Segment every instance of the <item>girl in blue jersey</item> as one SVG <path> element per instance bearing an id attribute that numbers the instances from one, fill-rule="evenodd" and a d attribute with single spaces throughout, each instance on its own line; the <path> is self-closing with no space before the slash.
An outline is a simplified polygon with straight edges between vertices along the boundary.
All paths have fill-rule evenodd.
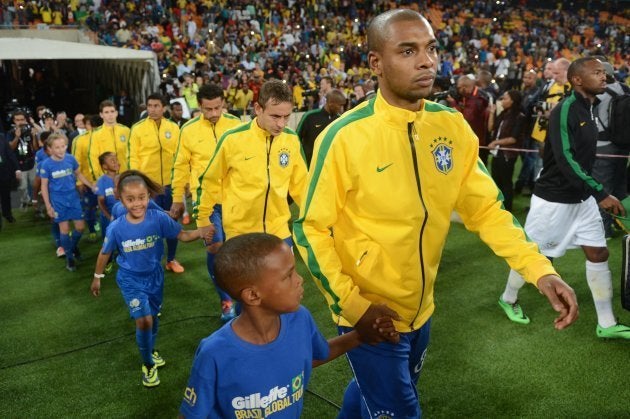
<path id="1" fill-rule="evenodd" d="M 128 212 L 112 221 L 107 230 L 103 246 L 98 256 L 93 280 L 91 286 L 91 291 L 94 296 L 99 295 L 104 270 L 112 252 L 116 249 L 118 253 L 116 260 L 119 267 L 116 280 L 130 313 L 136 324 L 136 340 L 142 359 L 142 381 L 144 386 L 151 388 L 160 384 L 157 368 L 166 364 L 154 348 L 158 327 L 157 315 L 162 302 L 164 279 L 164 272 L 160 263 L 163 255 L 163 239 L 178 239 L 182 241 L 192 241 L 200 237 L 198 231 L 183 231 L 180 225 L 161 210 L 148 209 L 150 194 L 161 194 L 161 187 L 139 171 L 126 171 L 120 175 L 117 188 L 120 200 Z"/>
<path id="2" fill-rule="evenodd" d="M 64 249 L 66 258 L 66 268 L 70 271 L 76 271 L 75 257 L 79 257 L 78 244 L 85 226 L 83 218 L 80 200 L 76 185 L 77 178 L 89 188 L 94 188 L 93 184 L 80 173 L 78 163 L 72 155 L 66 153 L 67 147 L 67 138 L 62 134 L 55 133 L 48 137 L 47 142 L 51 156 L 42 162 L 39 172 L 41 179 L 41 192 L 48 214 L 55 222 L 59 224 L 61 245 Z M 75 230 L 70 237 L 69 220 L 74 222 Z"/>

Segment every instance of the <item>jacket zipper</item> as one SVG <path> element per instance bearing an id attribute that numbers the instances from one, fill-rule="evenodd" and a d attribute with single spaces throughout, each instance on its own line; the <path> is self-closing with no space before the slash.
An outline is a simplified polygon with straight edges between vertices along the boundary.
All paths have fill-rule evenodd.
<path id="1" fill-rule="evenodd" d="M 215 146 L 218 145 L 218 140 L 216 134 L 215 127 L 216 129 L 216 124 L 213 124 L 211 123 L 212 130 L 215 142 Z"/>
<path id="2" fill-rule="evenodd" d="M 160 148 L 160 169 L 161 185 L 164 186 L 163 173 L 163 150 L 160 137 L 159 130 L 157 123 L 156 124 L 154 121 L 156 130 L 158 143 Z"/>
<path id="3" fill-rule="evenodd" d="M 268 199 L 270 190 L 270 154 L 272 143 L 274 138 L 275 137 L 271 136 L 267 138 L 269 139 L 268 144 L 266 138 L 267 158 L 267 163 L 266 167 L 267 173 L 267 182 L 268 180 L 267 187 L 265 197 L 263 212 L 263 220 L 262 218 L 263 226 L 263 232 L 267 233 L 266 226 L 266 212 L 268 203 Z"/>
<path id="4" fill-rule="evenodd" d="M 420 200 L 422 204 L 424 212 L 424 219 L 420 231 L 419 249 L 420 255 L 420 263 L 422 282 L 422 289 L 420 301 L 417 311 L 409 326 L 413 332 L 414 328 L 414 323 L 419 314 L 421 309 L 425 291 L 426 283 L 424 262 L 423 253 L 423 235 L 428 219 L 428 212 L 423 198 L 418 167 L 418 162 L 414 138 L 418 136 L 412 121 L 408 125 L 408 135 L 413 161 L 416 183 Z"/>

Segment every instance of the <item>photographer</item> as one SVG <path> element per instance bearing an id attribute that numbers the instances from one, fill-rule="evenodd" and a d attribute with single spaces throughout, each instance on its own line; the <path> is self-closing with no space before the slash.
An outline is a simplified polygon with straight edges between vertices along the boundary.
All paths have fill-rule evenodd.
<path id="1" fill-rule="evenodd" d="M 27 117 L 27 113 L 21 110 L 19 110 L 13 113 L 13 126 L 7 136 L 10 148 L 14 151 L 18 161 L 18 168 L 21 173 L 18 189 L 20 197 L 21 208 L 25 210 L 31 202 L 31 192 L 36 173 L 35 166 L 35 153 L 37 149 L 37 145 L 36 140 L 38 132 L 34 125 L 29 124 Z"/>
<path id="2" fill-rule="evenodd" d="M 538 150 L 539 146 L 539 142 L 531 138 L 531 133 L 537 116 L 536 105 L 540 100 L 542 90 L 537 85 L 538 78 L 536 73 L 533 69 L 526 71 L 522 78 L 523 90 L 523 98 L 521 106 L 526 118 L 526 126 L 524 127 L 525 137 L 523 148 L 531 150 Z M 524 187 L 528 187 L 533 192 L 535 177 L 537 174 L 535 171 L 536 159 L 539 158 L 538 153 L 530 152 L 524 152 L 521 156 L 522 160 L 522 164 L 520 172 L 514 188 L 515 193 L 520 194 Z"/>

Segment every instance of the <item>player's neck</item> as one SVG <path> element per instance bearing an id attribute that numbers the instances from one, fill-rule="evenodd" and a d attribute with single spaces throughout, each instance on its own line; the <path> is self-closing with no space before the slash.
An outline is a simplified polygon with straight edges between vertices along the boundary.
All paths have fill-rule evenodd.
<path id="1" fill-rule="evenodd" d="M 111 179 L 115 178 L 115 177 L 117 173 L 116 171 L 107 170 L 105 173 L 108 177 L 113 178 Z"/>
<path id="2" fill-rule="evenodd" d="M 280 318 L 278 314 L 269 315 L 262 314 L 257 310 L 249 310 L 244 308 L 242 312 L 232 323 L 232 329 L 237 336 L 248 343 L 259 345 L 263 345 L 271 343 L 278 337 L 280 330 Z"/>

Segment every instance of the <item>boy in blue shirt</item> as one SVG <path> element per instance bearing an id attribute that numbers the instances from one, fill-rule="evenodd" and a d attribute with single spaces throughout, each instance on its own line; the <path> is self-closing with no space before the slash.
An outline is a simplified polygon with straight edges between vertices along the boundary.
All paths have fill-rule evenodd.
<path id="1" fill-rule="evenodd" d="M 39 172 L 41 179 L 41 192 L 48 214 L 54 222 L 59 224 L 61 245 L 64 249 L 66 258 L 66 270 L 76 271 L 75 257 L 79 257 L 78 243 L 85 227 L 82 213 L 80 200 L 76 185 L 77 178 L 83 182 L 86 186 L 92 189 L 94 185 L 79 172 L 79 166 L 75 158 L 71 155 L 66 153 L 67 147 L 67 138 L 62 134 L 55 133 L 48 137 L 47 143 L 50 153 L 50 157 L 42 162 Z M 75 230 L 70 237 L 69 220 L 74 222 Z"/>
<path id="2" fill-rule="evenodd" d="M 216 255 L 215 272 L 219 286 L 242 305 L 242 313 L 200 343 L 194 360 L 191 374 L 180 409 L 181 415 L 189 418 L 266 417 L 273 412 L 275 418 L 295 418 L 300 416 L 303 404 L 303 394 L 309 380 L 312 368 L 334 359 L 360 344 L 359 335 L 354 331 L 325 341 L 308 310 L 300 305 L 303 294 L 303 280 L 295 269 L 294 256 L 289 246 L 276 236 L 263 233 L 248 233 L 227 240 Z M 378 318 L 374 326 L 383 335 L 391 339 L 397 335 L 391 318 Z"/>

